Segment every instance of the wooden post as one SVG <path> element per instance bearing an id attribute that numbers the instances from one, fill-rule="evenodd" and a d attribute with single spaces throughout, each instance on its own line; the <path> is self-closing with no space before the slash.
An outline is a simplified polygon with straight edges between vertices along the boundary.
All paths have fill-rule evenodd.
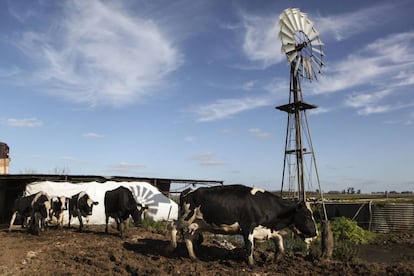
<path id="1" fill-rule="evenodd" d="M 331 260 L 333 252 L 334 247 L 334 243 L 333 234 L 331 230 L 330 223 L 328 220 L 323 220 L 322 223 L 322 234 L 321 238 L 322 254 L 322 260 L 328 261 Z"/>

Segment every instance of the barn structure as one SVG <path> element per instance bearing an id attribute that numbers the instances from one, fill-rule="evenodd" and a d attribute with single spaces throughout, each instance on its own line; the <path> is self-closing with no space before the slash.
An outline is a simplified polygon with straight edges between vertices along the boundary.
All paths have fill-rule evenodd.
<path id="1" fill-rule="evenodd" d="M 102 183 L 102 187 L 107 186 L 105 183 L 119 182 L 121 184 L 125 185 L 125 183 L 147 183 L 155 187 L 164 195 L 169 198 L 181 190 L 180 188 L 172 190 L 171 186 L 184 188 L 189 186 L 210 185 L 223 185 L 223 181 L 211 180 L 172 179 L 162 178 L 129 177 L 125 176 L 108 176 L 86 175 L 67 175 L 45 174 L 0 174 L 0 224 L 7 224 L 10 219 L 13 205 L 15 199 L 23 195 L 24 192 L 27 191 L 27 187 L 32 185 L 33 183 L 46 182 L 57 185 L 61 185 L 65 183 L 75 184 L 90 183 L 96 183 L 97 188 L 99 189 L 99 184 Z"/>

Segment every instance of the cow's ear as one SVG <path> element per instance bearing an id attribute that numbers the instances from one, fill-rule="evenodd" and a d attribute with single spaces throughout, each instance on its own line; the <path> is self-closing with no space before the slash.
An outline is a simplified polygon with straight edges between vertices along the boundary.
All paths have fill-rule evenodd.
<path id="1" fill-rule="evenodd" d="M 93 202 L 93 205 L 98 205 L 100 203 L 98 202 Z"/>

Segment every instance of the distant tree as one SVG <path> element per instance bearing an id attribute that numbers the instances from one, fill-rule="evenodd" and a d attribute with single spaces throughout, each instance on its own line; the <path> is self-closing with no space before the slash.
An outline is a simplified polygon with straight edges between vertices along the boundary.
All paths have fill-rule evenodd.
<path id="1" fill-rule="evenodd" d="M 347 192 L 347 194 L 355 194 L 355 189 L 352 187 L 348 187 Z"/>

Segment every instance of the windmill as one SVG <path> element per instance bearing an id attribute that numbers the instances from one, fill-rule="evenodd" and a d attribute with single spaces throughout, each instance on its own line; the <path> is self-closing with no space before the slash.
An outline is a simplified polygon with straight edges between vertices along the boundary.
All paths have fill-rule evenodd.
<path id="1" fill-rule="evenodd" d="M 321 191 L 319 178 L 306 111 L 318 107 L 315 105 L 309 104 L 304 101 L 301 87 L 301 81 L 306 80 L 311 81 L 317 78 L 324 64 L 323 59 L 322 43 L 312 21 L 308 18 L 307 14 L 302 12 L 296 8 L 287 8 L 279 17 L 279 25 L 280 29 L 279 36 L 282 45 L 280 50 L 286 55 L 288 63 L 290 66 L 290 82 L 289 103 L 275 108 L 288 113 L 284 161 L 282 177 L 282 192 L 287 178 L 290 191 L 294 197 L 298 197 L 302 201 L 306 201 L 306 187 L 312 185 L 311 181 L 316 175 L 319 191 Z M 306 162 L 310 159 L 309 163 Z"/>

